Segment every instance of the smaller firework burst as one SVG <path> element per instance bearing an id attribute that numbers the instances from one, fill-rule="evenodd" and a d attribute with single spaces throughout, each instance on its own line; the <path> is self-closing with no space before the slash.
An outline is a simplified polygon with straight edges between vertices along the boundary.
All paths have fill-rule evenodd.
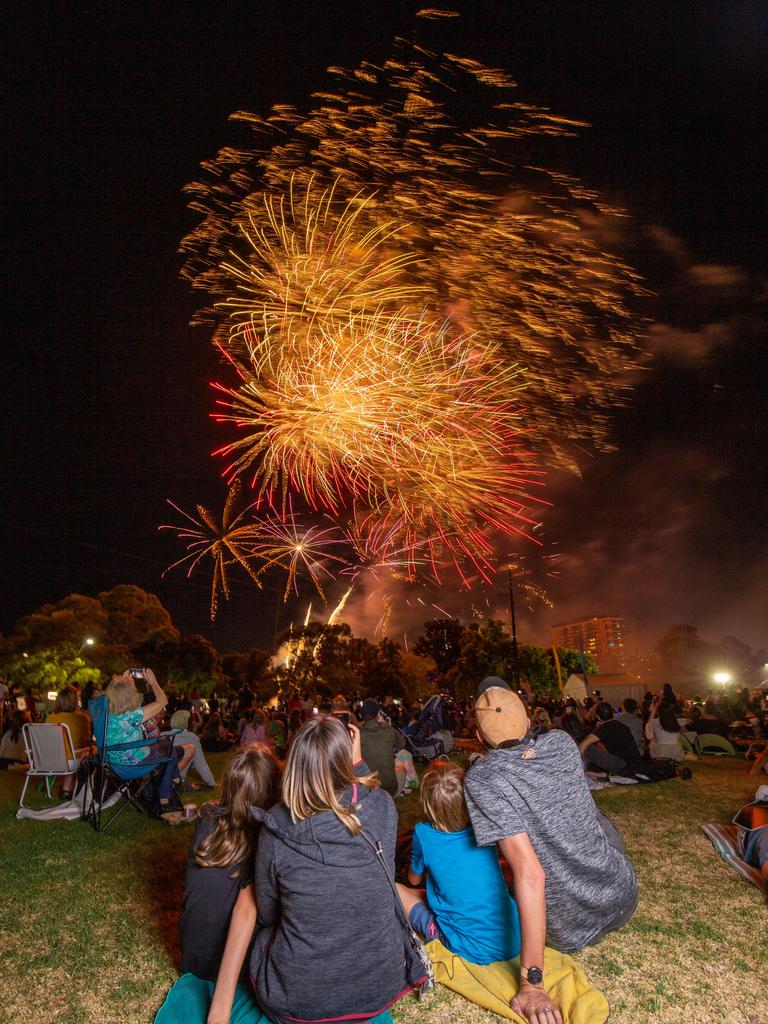
<path id="1" fill-rule="evenodd" d="M 220 592 L 228 599 L 230 594 L 229 570 L 235 564 L 240 565 L 258 587 L 262 586 L 260 579 L 261 571 L 254 563 L 254 546 L 263 534 L 259 523 L 247 519 L 254 506 L 254 502 L 235 515 L 235 507 L 239 498 L 240 486 L 236 483 L 229 491 L 220 517 L 200 504 L 196 506 L 197 517 L 185 512 L 169 499 L 167 503 L 187 521 L 180 524 L 163 524 L 158 529 L 174 530 L 180 539 L 187 542 L 187 554 L 167 568 L 166 572 L 186 563 L 188 578 L 201 563 L 210 559 L 213 563 L 213 573 L 210 612 L 212 621 L 216 617 Z"/>
<path id="2" fill-rule="evenodd" d="M 362 514 L 357 512 L 345 530 L 345 536 L 355 556 L 355 562 L 341 571 L 343 575 L 351 576 L 355 580 L 365 573 L 378 583 L 383 576 L 414 582 L 420 567 L 427 565 L 429 560 L 427 553 L 420 556 L 413 546 L 403 542 L 402 524 L 393 525 L 380 517 L 369 512 Z M 432 538 L 427 538 L 420 547 L 426 548 Z"/>
<path id="3" fill-rule="evenodd" d="M 264 519 L 259 525 L 259 538 L 254 548 L 254 556 L 261 560 L 260 572 L 264 573 L 277 566 L 286 571 L 286 581 L 283 596 L 285 602 L 291 590 L 298 594 L 297 575 L 304 568 L 321 597 L 325 600 L 323 584 L 335 579 L 335 575 L 341 568 L 350 565 L 348 560 L 336 550 L 347 543 L 336 528 L 326 528 L 315 526 L 305 527 L 291 515 L 284 519 L 276 517 Z"/>

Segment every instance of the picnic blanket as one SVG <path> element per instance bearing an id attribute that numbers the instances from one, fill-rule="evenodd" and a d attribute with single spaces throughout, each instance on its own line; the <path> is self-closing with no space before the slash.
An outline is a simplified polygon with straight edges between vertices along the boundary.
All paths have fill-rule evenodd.
<path id="1" fill-rule="evenodd" d="M 527 1024 L 524 1018 L 515 1013 L 509 1005 L 519 989 L 519 959 L 494 963 L 482 966 L 469 963 L 451 952 L 437 940 L 433 940 L 426 947 L 434 966 L 436 980 L 479 1006 L 519 1024 Z M 608 1002 L 602 992 L 592 986 L 584 973 L 568 955 L 546 947 L 543 966 L 545 973 L 544 988 L 560 1009 L 564 1024 L 604 1024 L 609 1014 Z"/>
<path id="2" fill-rule="evenodd" d="M 154 1020 L 154 1024 L 205 1024 L 215 987 L 213 982 L 201 979 L 192 974 L 183 974 L 172 987 Z M 229 1024 L 269 1024 L 269 1020 L 256 1005 L 250 992 L 239 984 L 236 989 Z"/>
<path id="3" fill-rule="evenodd" d="M 215 986 L 213 982 L 202 979 L 192 974 L 183 974 L 172 987 L 154 1020 L 154 1024 L 206 1024 L 207 1017 Z M 242 985 L 237 985 L 230 1018 L 230 1024 L 270 1024 L 269 1018 L 263 1014 L 255 1002 L 251 992 Z M 370 1024 L 393 1024 L 390 1014 L 386 1011 L 371 1019 Z"/>
<path id="4" fill-rule="evenodd" d="M 701 828 L 721 858 L 744 879 L 759 888 L 763 887 L 760 871 L 743 860 L 738 853 L 737 840 L 739 829 L 735 824 L 703 823 Z"/>
<path id="5" fill-rule="evenodd" d="M 42 821 L 47 820 L 79 820 L 86 816 L 88 797 L 87 786 L 82 786 L 71 800 L 63 802 L 38 810 L 33 810 L 29 808 L 19 808 L 16 813 L 16 819 L 29 819 Z M 118 790 L 110 796 L 102 805 L 102 810 L 111 807 L 122 798 Z"/>

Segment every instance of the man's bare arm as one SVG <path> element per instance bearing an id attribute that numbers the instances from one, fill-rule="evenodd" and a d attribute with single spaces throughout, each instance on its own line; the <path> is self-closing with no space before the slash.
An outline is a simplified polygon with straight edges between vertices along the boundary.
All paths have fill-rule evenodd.
<path id="1" fill-rule="evenodd" d="M 499 847 L 513 872 L 515 895 L 518 906 L 521 930 L 521 968 L 538 967 L 543 969 L 546 928 L 545 873 L 526 832 L 500 840 Z M 520 991 L 511 1004 L 513 1010 L 527 1018 L 531 1024 L 562 1024 L 562 1015 L 541 987 L 532 985 L 521 977 Z"/>

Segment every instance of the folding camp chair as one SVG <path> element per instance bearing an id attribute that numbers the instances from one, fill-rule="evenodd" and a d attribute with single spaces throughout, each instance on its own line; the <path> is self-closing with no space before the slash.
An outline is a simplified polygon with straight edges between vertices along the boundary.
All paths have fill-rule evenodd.
<path id="1" fill-rule="evenodd" d="M 694 746 L 682 731 L 680 734 L 680 739 L 682 747 L 685 753 L 693 754 L 695 751 Z"/>
<path id="2" fill-rule="evenodd" d="M 173 742 L 179 730 L 172 730 L 159 737 L 126 743 L 107 745 L 109 710 L 107 697 L 103 694 L 89 702 L 89 712 L 93 720 L 97 751 L 96 755 L 90 759 L 89 792 L 86 804 L 86 818 L 97 833 L 104 830 L 130 805 L 141 814 L 145 812 L 141 797 L 147 784 L 156 781 L 174 755 Z M 169 736 L 171 743 L 168 755 L 159 760 L 153 760 L 149 763 L 123 764 L 119 757 L 119 752 L 153 746 L 160 742 L 165 742 Z M 109 818 L 104 818 L 102 811 L 107 797 L 117 790 L 125 800 Z"/>
<path id="3" fill-rule="evenodd" d="M 24 808 L 24 798 L 31 778 L 45 778 L 47 796 L 50 800 L 52 781 L 57 777 L 64 777 L 72 775 L 77 772 L 80 758 L 88 752 L 88 748 L 74 749 L 69 728 L 66 724 L 55 723 L 26 723 L 21 730 L 29 767 L 22 790 L 19 803 L 20 808 Z"/>
<path id="4" fill-rule="evenodd" d="M 725 738 L 716 734 L 702 734 L 697 737 L 695 748 L 697 753 L 702 754 L 712 754 L 720 756 L 728 755 L 736 757 L 736 751 L 732 744 Z"/>

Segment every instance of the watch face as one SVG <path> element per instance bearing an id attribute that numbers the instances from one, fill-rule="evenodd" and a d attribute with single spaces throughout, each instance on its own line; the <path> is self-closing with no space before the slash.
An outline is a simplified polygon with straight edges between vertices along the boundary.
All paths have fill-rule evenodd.
<path id="1" fill-rule="evenodd" d="M 527 979 L 530 984 L 535 985 L 541 984 L 543 980 L 543 973 L 541 969 L 537 967 L 530 967 L 527 972 Z"/>

